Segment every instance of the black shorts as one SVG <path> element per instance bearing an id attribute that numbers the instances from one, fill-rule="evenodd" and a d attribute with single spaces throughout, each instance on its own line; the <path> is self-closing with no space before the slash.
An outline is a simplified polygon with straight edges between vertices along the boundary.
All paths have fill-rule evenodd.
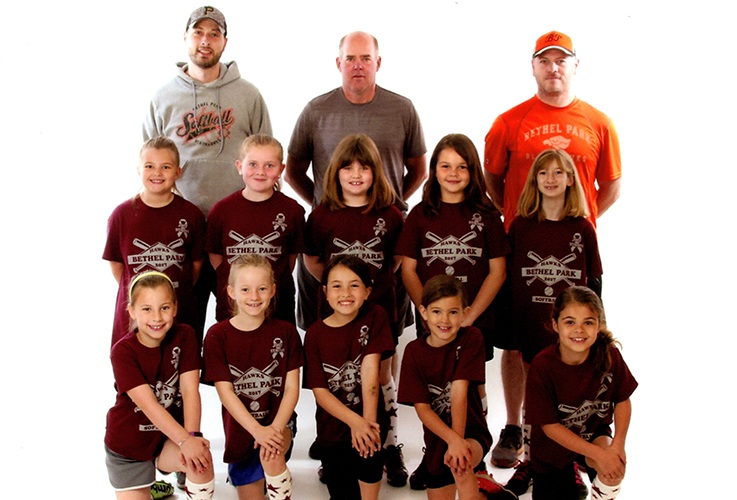
<path id="1" fill-rule="evenodd" d="M 482 329 L 487 351 L 487 360 L 490 360 L 489 351 L 493 352 L 494 347 L 504 350 L 518 350 L 517 340 L 514 334 L 514 330 L 512 322 L 512 305 L 511 286 L 506 279 L 490 306 L 491 312 L 490 311 L 491 318 L 490 327 Z"/>
<path id="2" fill-rule="evenodd" d="M 370 484 L 382 481 L 384 462 L 383 451 L 376 452 L 372 457 L 362 458 L 357 451 L 348 445 L 339 445 L 325 446 L 321 454 L 321 460 L 323 468 L 323 480 L 327 486 L 331 499 L 349 500 L 361 498 L 360 493 L 359 481 Z"/>
<path id="3" fill-rule="evenodd" d="M 447 448 L 445 442 L 438 440 L 441 446 L 436 449 L 425 449 L 425 455 L 426 465 L 428 470 L 427 487 L 433 489 L 441 488 L 455 483 L 451 470 L 443 461 Z M 490 435 L 486 436 L 480 435 L 477 436 L 471 435 L 466 438 L 475 440 L 479 443 L 482 449 L 482 460 L 488 453 L 491 447 L 493 441 Z"/>

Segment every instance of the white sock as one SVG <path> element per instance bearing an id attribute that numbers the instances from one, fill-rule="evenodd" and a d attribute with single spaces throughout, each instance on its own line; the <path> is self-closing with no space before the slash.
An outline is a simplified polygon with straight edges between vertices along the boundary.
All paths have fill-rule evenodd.
<path id="1" fill-rule="evenodd" d="M 271 500 L 284 500 L 291 497 L 292 489 L 292 476 L 290 471 L 287 467 L 284 472 L 276 476 L 269 476 L 265 474 L 265 481 L 267 486 L 268 498 Z"/>
<path id="2" fill-rule="evenodd" d="M 591 488 L 591 500 L 611 500 L 616 498 L 619 493 L 621 489 L 621 482 L 614 486 L 609 486 L 602 483 L 597 476 L 592 483 Z"/>
<path id="3" fill-rule="evenodd" d="M 396 394 L 396 385 L 393 377 L 391 377 L 388 383 L 382 386 L 382 392 L 385 409 L 389 414 L 389 424 L 387 436 L 384 442 L 384 447 L 392 446 L 396 446 L 398 441 L 397 436 L 398 412 L 398 406 Z"/>
<path id="4" fill-rule="evenodd" d="M 193 482 L 187 477 L 185 481 L 185 495 L 187 499 L 198 500 L 212 500 L 214 493 L 215 482 L 214 479 L 207 483 L 203 484 L 198 484 Z"/>

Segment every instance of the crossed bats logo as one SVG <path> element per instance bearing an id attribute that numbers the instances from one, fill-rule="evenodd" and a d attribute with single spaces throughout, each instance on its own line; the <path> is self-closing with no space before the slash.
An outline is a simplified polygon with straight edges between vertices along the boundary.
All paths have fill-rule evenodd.
<path id="1" fill-rule="evenodd" d="M 442 238 L 433 232 L 427 231 L 425 237 L 434 243 L 431 247 L 421 249 L 421 254 L 423 258 L 427 259 L 426 265 L 430 265 L 436 260 L 440 260 L 446 264 L 451 265 L 459 261 L 465 260 L 474 266 L 476 259 L 482 257 L 482 249 L 478 247 L 473 247 L 467 244 L 470 241 L 474 240 L 478 235 L 475 231 L 471 231 L 460 237 L 452 235 Z"/>
<path id="2" fill-rule="evenodd" d="M 360 396 L 356 389 L 360 387 L 361 381 L 360 369 L 362 356 L 359 354 L 354 360 L 345 362 L 341 367 L 336 367 L 323 362 L 323 371 L 330 376 L 328 379 L 328 386 L 331 392 L 342 390 L 347 393 L 347 400 L 349 404 L 354 405 L 360 403 Z"/>
<path id="3" fill-rule="evenodd" d="M 282 247 L 270 244 L 273 241 L 281 236 L 280 231 L 275 231 L 263 237 L 254 234 L 244 237 L 232 229 L 228 234 L 237 243 L 234 245 L 226 247 L 226 253 L 228 256 L 228 262 L 231 263 L 241 255 L 246 254 L 259 254 L 275 262 L 282 253 Z"/>
<path id="4" fill-rule="evenodd" d="M 282 387 L 282 377 L 272 376 L 272 374 L 279 365 L 279 361 L 275 358 L 268 366 L 263 369 L 259 369 L 255 367 L 251 367 L 247 370 L 243 371 L 232 365 L 229 366 L 230 373 L 234 377 L 233 384 L 236 394 L 240 396 L 244 396 L 253 401 L 255 401 L 268 392 L 270 392 L 278 397 L 281 393 L 279 389 Z"/>
<path id="5" fill-rule="evenodd" d="M 613 373 L 607 373 L 602 376 L 601 384 L 594 400 L 585 400 L 577 407 L 562 404 L 558 406 L 558 410 L 567 416 L 562 418 L 561 423 L 568 429 L 576 428 L 580 429 L 579 435 L 585 435 L 587 432 L 586 424 L 592 416 L 596 416 L 600 418 L 606 418 L 611 408 L 611 401 L 601 401 L 601 396 L 607 391 L 609 386 L 613 379 Z"/>
<path id="6" fill-rule="evenodd" d="M 133 272 L 137 273 L 148 266 L 153 268 L 158 271 L 162 272 L 171 267 L 175 266 L 182 270 L 185 255 L 175 250 L 185 244 L 181 237 L 168 244 L 160 243 L 149 244 L 139 238 L 135 238 L 132 243 L 143 251 L 138 254 L 129 255 L 127 259 L 128 264 L 133 266 Z"/>
<path id="7" fill-rule="evenodd" d="M 447 381 L 445 387 L 441 387 L 431 384 L 428 385 L 428 391 L 430 392 L 432 400 L 431 407 L 436 414 L 441 415 L 449 413 L 451 405 L 450 402 L 450 396 L 451 382 Z"/>

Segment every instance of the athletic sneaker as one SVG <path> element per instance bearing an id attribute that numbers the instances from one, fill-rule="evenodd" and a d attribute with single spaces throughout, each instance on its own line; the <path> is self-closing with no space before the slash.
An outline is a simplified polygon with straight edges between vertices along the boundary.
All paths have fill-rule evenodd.
<path id="1" fill-rule="evenodd" d="M 409 482 L 411 490 L 425 490 L 427 487 L 427 480 L 428 472 L 426 468 L 425 457 L 425 449 L 423 446 L 423 456 L 421 461 L 417 468 L 413 471 L 409 478 Z"/>
<path id="2" fill-rule="evenodd" d="M 582 472 L 585 472 L 585 469 L 579 466 L 577 462 L 574 462 L 575 477 L 579 500 L 587 500 L 588 496 L 588 489 L 581 475 Z"/>
<path id="3" fill-rule="evenodd" d="M 482 471 L 475 474 L 480 492 L 484 493 L 487 499 L 504 500 L 517 500 L 518 498 L 516 494 L 509 490 L 499 483 L 494 480 L 492 475 L 486 471 Z"/>
<path id="4" fill-rule="evenodd" d="M 505 488 L 514 493 L 515 495 L 520 496 L 527 492 L 532 482 L 531 477 L 531 473 L 528 461 L 523 461 L 517 465 L 516 469 L 512 477 L 506 482 Z"/>
<path id="5" fill-rule="evenodd" d="M 402 450 L 403 444 L 387 446 L 384 450 L 384 467 L 387 477 L 387 482 L 390 486 L 397 487 L 403 487 L 406 485 L 408 477 L 408 473 L 404 464 Z"/>
<path id="6" fill-rule="evenodd" d="M 501 468 L 511 468 L 519 463 L 519 456 L 523 451 L 523 441 L 522 430 L 519 426 L 507 424 L 501 432 L 499 440 L 493 449 L 491 455 L 491 464 L 496 467 Z"/>
<path id="7" fill-rule="evenodd" d="M 174 494 L 174 487 L 169 483 L 163 480 L 159 480 L 152 484 L 150 490 L 152 499 L 157 500 L 165 498 L 170 496 Z"/>
<path id="8" fill-rule="evenodd" d="M 185 489 L 186 475 L 186 473 L 182 472 L 178 472 L 176 473 L 177 477 L 177 485 L 178 489 L 183 490 Z"/>

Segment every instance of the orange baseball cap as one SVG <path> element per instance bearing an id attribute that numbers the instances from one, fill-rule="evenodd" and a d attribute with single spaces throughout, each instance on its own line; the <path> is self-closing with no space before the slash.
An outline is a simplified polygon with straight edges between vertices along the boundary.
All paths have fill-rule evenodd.
<path id="1" fill-rule="evenodd" d="M 532 58 L 536 57 L 547 50 L 552 49 L 558 49 L 570 56 L 575 56 L 576 54 L 571 38 L 563 33 L 556 31 L 551 31 L 538 38 L 536 43 L 534 52 Z"/>

